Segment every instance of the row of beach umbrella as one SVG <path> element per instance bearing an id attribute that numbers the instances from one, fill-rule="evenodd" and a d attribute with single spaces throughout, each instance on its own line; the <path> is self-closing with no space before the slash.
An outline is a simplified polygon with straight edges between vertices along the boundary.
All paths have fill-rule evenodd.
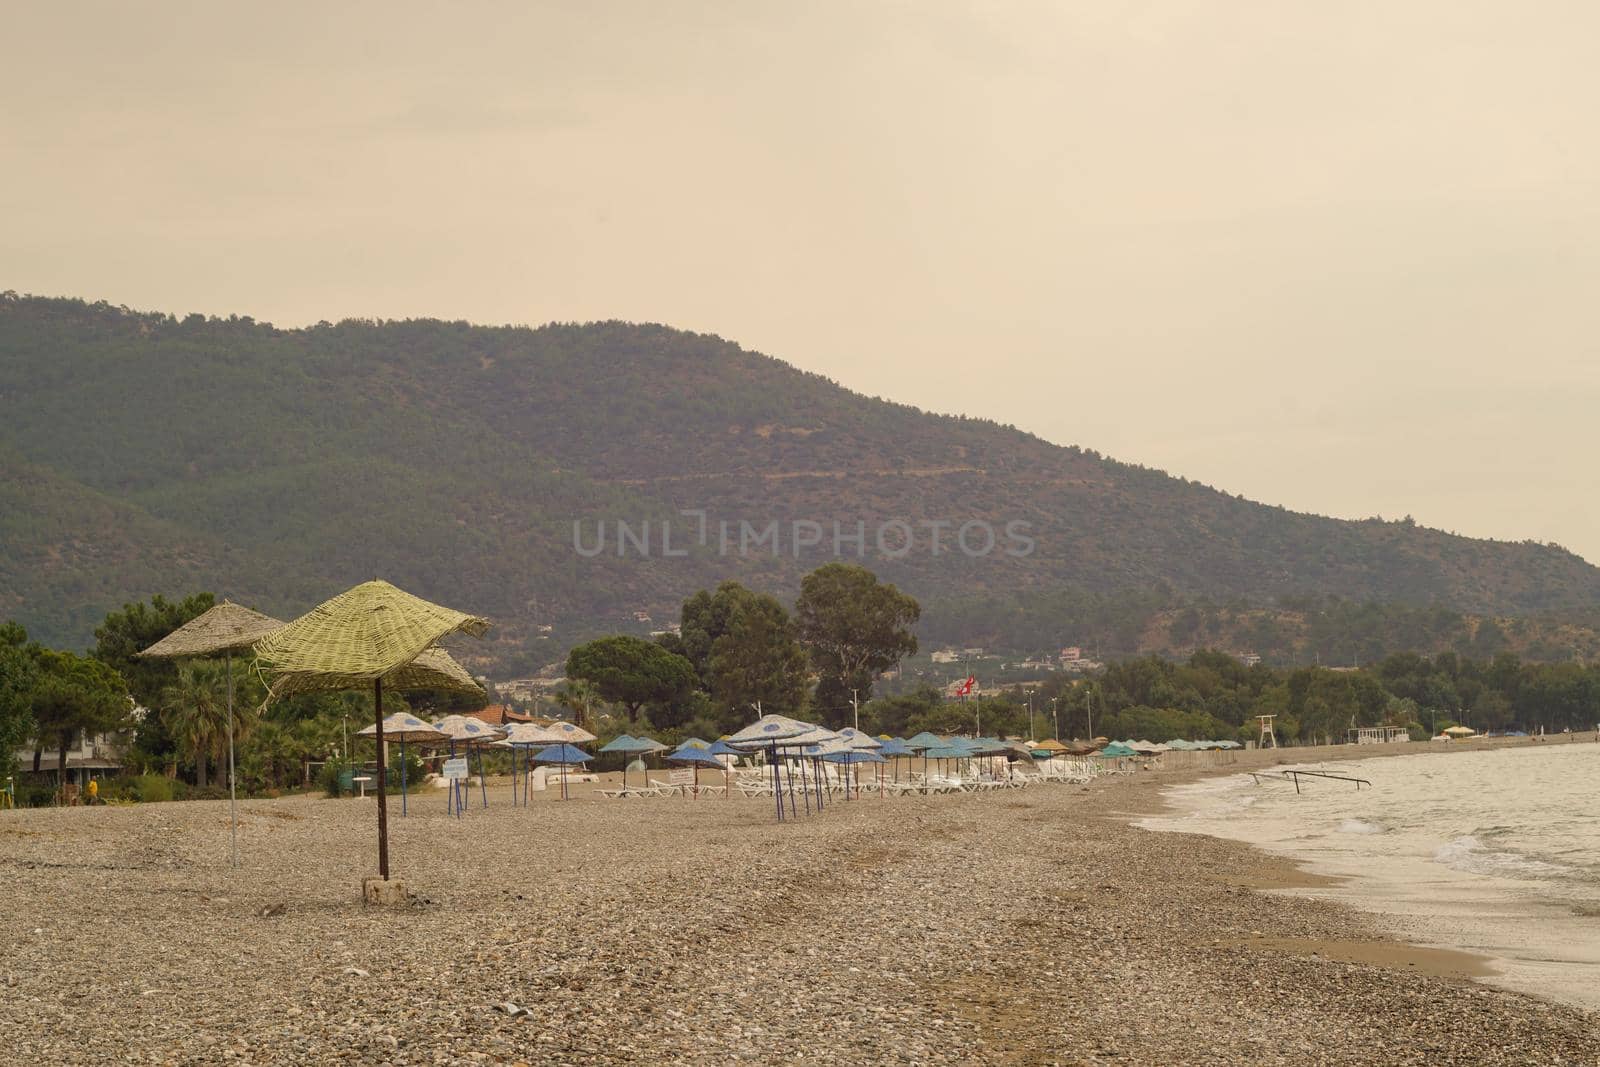
<path id="1" fill-rule="evenodd" d="M 438 643 L 458 632 L 481 638 L 489 620 L 425 601 L 379 579 L 346 590 L 286 624 L 228 601 L 215 606 L 140 653 L 150 657 L 232 657 L 234 653 L 252 654 L 272 702 L 297 693 L 370 688 L 374 698 L 374 721 L 360 733 L 374 738 L 377 754 L 378 869 L 380 878 L 389 879 L 385 741 L 398 741 L 402 747 L 402 815 L 407 811 L 404 749 L 412 743 L 477 754 L 485 806 L 488 792 L 482 776 L 482 748 L 491 744 L 522 751 L 524 777 L 533 763 L 562 768 L 562 797 L 567 797 L 566 770 L 592 760 L 578 745 L 597 738 L 571 723 L 515 724 L 505 731 L 470 716 L 446 716 L 431 723 L 406 713 L 384 716 L 383 691 L 423 689 L 483 694 L 481 686 Z M 669 762 L 695 767 L 723 764 L 725 756 L 764 751 L 772 770 L 778 820 L 797 815 L 794 776 L 782 782 L 781 761 L 850 767 L 915 754 L 927 760 L 1074 752 L 1059 742 L 1028 744 L 991 738 L 946 738 L 925 732 L 908 739 L 876 738 L 853 729 L 836 731 L 779 715 L 763 715 L 754 723 L 715 743 L 691 739 L 664 757 Z M 237 867 L 237 811 L 233 796 L 233 689 L 230 669 L 228 693 L 229 769 L 233 862 Z M 656 741 L 623 735 L 600 751 L 644 755 L 665 749 Z M 1238 747 L 1235 742 L 1205 743 L 1173 742 L 1164 749 Z M 465 783 L 451 782 L 451 806 L 459 814 L 464 807 Z M 1119 745 L 1136 755 L 1149 743 L 1115 742 L 1100 750 L 1109 757 Z M 813 775 L 817 811 L 824 804 L 819 775 Z M 811 791 L 802 786 L 804 810 L 812 810 Z"/>

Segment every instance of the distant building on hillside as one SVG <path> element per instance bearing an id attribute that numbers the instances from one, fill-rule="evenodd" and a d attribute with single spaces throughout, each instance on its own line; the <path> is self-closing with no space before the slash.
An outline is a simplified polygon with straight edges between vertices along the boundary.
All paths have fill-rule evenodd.
<path id="1" fill-rule="evenodd" d="M 1253 667 L 1261 662 L 1261 656 L 1253 652 L 1247 651 L 1243 651 L 1236 654 L 1236 658 L 1246 667 Z"/>
<path id="2" fill-rule="evenodd" d="M 565 677 L 546 678 L 540 677 L 522 678 L 493 683 L 496 693 L 506 699 L 522 702 L 531 701 L 537 696 L 551 690 L 565 682 Z"/>
<path id="3" fill-rule="evenodd" d="M 949 664 L 957 662 L 959 658 L 959 654 L 956 650 L 947 648 L 932 652 L 931 659 L 934 664 Z"/>
<path id="4" fill-rule="evenodd" d="M 1083 659 L 1082 649 L 1078 646 L 1069 646 L 1062 649 L 1059 655 L 1059 660 L 1064 663 L 1074 663 Z"/>

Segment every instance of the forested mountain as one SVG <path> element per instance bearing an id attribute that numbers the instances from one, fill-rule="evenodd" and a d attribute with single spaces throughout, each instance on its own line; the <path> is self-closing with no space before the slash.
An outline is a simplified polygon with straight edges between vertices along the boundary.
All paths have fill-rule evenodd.
<path id="1" fill-rule="evenodd" d="M 834 557 L 834 522 L 847 537 L 865 523 L 864 563 L 924 600 L 924 626 L 979 642 L 1026 620 L 1041 648 L 1133 603 L 1164 611 L 1188 597 L 1263 607 L 1303 595 L 1441 607 L 1493 616 L 1583 612 L 1600 603 L 1600 571 L 1560 547 L 1472 540 L 1402 522 L 1342 521 L 1289 512 L 980 420 L 934 415 L 861 395 L 716 337 L 623 322 L 494 328 L 438 321 L 348 321 L 286 331 L 245 318 L 188 318 L 9 293 L 0 298 L 0 618 L 15 617 L 40 639 L 81 647 L 102 614 L 126 600 L 209 589 L 285 617 L 354 582 L 380 575 L 424 596 L 492 616 L 498 624 L 483 651 L 507 667 L 547 661 L 580 636 L 635 625 L 635 611 L 668 621 L 685 594 L 727 578 L 791 596 L 802 573 Z M 886 559 L 875 542 L 879 526 L 898 518 L 914 537 L 910 553 Z M 978 556 L 955 547 L 959 526 L 976 520 L 996 532 L 995 548 Z M 671 524 L 674 556 L 662 555 L 661 523 Z M 896 553 L 906 528 L 890 526 L 885 548 Z M 636 539 L 617 550 L 618 519 Z M 651 522 L 648 558 L 636 538 Z M 1006 537 L 1009 522 L 1032 544 Z"/>

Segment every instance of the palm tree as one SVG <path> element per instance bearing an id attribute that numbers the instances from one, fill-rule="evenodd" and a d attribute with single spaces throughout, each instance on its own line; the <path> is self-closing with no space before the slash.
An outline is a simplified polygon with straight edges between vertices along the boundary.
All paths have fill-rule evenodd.
<path id="1" fill-rule="evenodd" d="M 573 722 L 584 729 L 590 728 L 592 706 L 596 703 L 604 704 L 594 686 L 586 680 L 568 678 L 562 689 L 557 692 L 554 697 L 556 704 L 573 712 Z"/>
<path id="2" fill-rule="evenodd" d="M 222 749 L 227 728 L 227 676 L 222 663 L 190 661 L 179 665 L 174 681 L 162 690 L 162 709 L 166 717 L 168 728 L 178 742 L 182 752 L 194 760 L 196 768 L 196 786 L 207 787 L 209 759 Z"/>

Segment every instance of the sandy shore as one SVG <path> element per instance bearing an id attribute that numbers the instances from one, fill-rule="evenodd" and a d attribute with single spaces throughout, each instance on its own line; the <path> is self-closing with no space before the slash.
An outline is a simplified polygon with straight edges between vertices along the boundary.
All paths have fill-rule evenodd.
<path id="1" fill-rule="evenodd" d="M 834 802 L 824 815 L 779 826 L 763 801 L 604 801 L 591 797 L 512 808 L 504 785 L 463 821 L 446 818 L 441 797 L 428 795 L 391 823 L 393 870 L 428 899 L 420 907 L 367 910 L 357 900 L 360 877 L 374 866 L 374 802 L 300 798 L 243 803 L 242 872 L 227 867 L 227 804 L 216 802 L 1 813 L 0 1043 L 18 1062 L 711 1063 L 828 1059 L 844 1063 L 1445 1064 L 1600 1063 L 1600 1019 L 1470 982 L 1482 960 L 1389 942 L 1370 919 L 1335 904 L 1256 891 L 1307 877 L 1289 864 L 1230 841 L 1129 828 L 1125 819 L 1159 806 L 1159 788 L 1198 772 L 1175 770 L 1081 787 L 1047 785 L 977 796 Z M 1227 768 L 1329 757 L 1331 750 L 1242 754 Z"/>

